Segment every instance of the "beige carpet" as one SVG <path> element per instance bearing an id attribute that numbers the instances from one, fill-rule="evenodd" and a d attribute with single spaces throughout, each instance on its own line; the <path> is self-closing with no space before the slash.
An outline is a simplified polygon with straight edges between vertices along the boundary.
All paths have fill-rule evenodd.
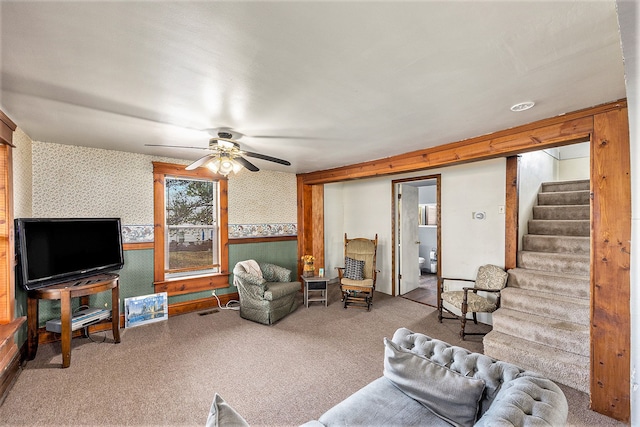
<path id="1" fill-rule="evenodd" d="M 254 426 L 295 426 L 317 417 L 332 406 L 382 374 L 383 360 L 383 337 L 390 337 L 398 327 L 405 327 L 475 351 L 482 351 L 482 337 L 473 337 L 463 342 L 458 339 L 459 322 L 450 320 L 438 323 L 435 309 L 405 299 L 376 294 L 371 312 L 351 308 L 346 310 L 341 307 L 336 285 L 331 285 L 329 307 L 316 303 L 307 308 L 301 305 L 295 312 L 271 327 L 241 319 L 236 311 L 220 310 L 209 315 L 189 314 L 173 317 L 167 321 L 123 330 L 121 344 L 112 344 L 110 333 L 93 335 L 93 340 L 107 339 L 103 344 L 84 339 L 74 339 L 70 368 L 61 370 L 60 344 L 41 345 L 35 361 L 29 361 L 0 409 L 0 425 L 204 425 L 213 395 L 216 391 Z M 563 387 L 570 401 L 569 425 L 617 425 L 615 421 L 588 410 L 588 395 Z M 471 328 L 488 329 L 472 324 Z"/>

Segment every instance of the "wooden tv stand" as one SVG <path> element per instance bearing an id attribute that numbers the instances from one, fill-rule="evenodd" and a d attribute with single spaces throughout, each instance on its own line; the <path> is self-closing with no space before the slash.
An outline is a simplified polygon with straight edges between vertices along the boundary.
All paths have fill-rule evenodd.
<path id="1" fill-rule="evenodd" d="M 28 326 L 27 349 L 27 360 L 34 360 L 38 348 L 39 338 L 39 300 L 61 300 L 61 335 L 62 357 L 62 368 L 70 367 L 71 353 L 72 321 L 71 298 L 80 297 L 82 305 L 88 305 L 88 296 L 110 290 L 112 295 L 112 329 L 114 342 L 119 344 L 120 340 L 119 328 L 120 324 L 119 313 L 119 276 L 114 274 L 102 274 L 38 289 L 27 291 L 27 320 Z"/>

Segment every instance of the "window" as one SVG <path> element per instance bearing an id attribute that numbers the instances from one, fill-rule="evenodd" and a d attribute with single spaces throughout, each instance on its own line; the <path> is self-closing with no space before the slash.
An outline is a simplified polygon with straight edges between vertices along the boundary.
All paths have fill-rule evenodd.
<path id="1" fill-rule="evenodd" d="M 154 162 L 154 282 L 156 292 L 167 291 L 171 295 L 200 291 L 228 286 L 227 264 L 228 260 L 227 245 L 228 236 L 227 217 L 227 180 L 203 168 L 188 172 L 183 165 Z"/>
<path id="2" fill-rule="evenodd" d="M 219 273 L 218 241 L 219 242 L 217 205 L 218 183 L 212 180 L 186 178 L 165 176 L 165 242 L 169 242 L 165 247 L 165 277 L 178 277 L 206 273 Z"/>

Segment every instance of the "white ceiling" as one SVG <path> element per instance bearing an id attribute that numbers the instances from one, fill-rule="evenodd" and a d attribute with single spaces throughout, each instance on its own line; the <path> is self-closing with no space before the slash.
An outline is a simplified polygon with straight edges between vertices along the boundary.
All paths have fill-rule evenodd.
<path id="1" fill-rule="evenodd" d="M 1 77 L 0 108 L 34 140 L 102 148 L 195 160 L 203 154 L 198 150 L 145 147 L 145 143 L 207 147 L 208 128 L 229 127 L 246 135 L 240 140 L 242 149 L 291 160 L 289 167 L 251 158 L 259 168 L 300 173 L 367 161 L 465 139 L 626 97 L 615 1 L 521 1 L 235 2 L 4 1 L 0 1 Z M 537 102 L 535 108 L 518 114 L 509 110 L 510 105 L 529 100 Z"/>

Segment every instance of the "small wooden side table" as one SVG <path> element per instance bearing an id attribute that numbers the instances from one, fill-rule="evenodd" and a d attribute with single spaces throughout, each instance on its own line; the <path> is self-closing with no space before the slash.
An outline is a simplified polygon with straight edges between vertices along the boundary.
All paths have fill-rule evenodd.
<path id="1" fill-rule="evenodd" d="M 87 305 L 89 295 L 111 290 L 112 298 L 112 331 L 115 344 L 120 342 L 119 325 L 120 321 L 119 310 L 119 276 L 112 274 L 103 274 L 76 280 L 38 289 L 27 291 L 27 321 L 28 325 L 27 354 L 28 361 L 34 359 L 38 349 L 39 331 L 38 327 L 39 317 L 39 299 L 61 300 L 61 336 L 62 358 L 62 368 L 70 367 L 71 353 L 72 321 L 71 298 L 80 297 L 82 304 Z"/>
<path id="2" fill-rule="evenodd" d="M 318 276 L 310 277 L 300 276 L 304 283 L 304 295 L 303 300 L 306 307 L 309 307 L 309 302 L 325 302 L 325 308 L 328 304 L 327 291 L 327 284 L 332 279 L 325 277 L 320 277 Z M 310 297 L 308 292 L 313 292 L 321 294 L 320 296 Z"/>

